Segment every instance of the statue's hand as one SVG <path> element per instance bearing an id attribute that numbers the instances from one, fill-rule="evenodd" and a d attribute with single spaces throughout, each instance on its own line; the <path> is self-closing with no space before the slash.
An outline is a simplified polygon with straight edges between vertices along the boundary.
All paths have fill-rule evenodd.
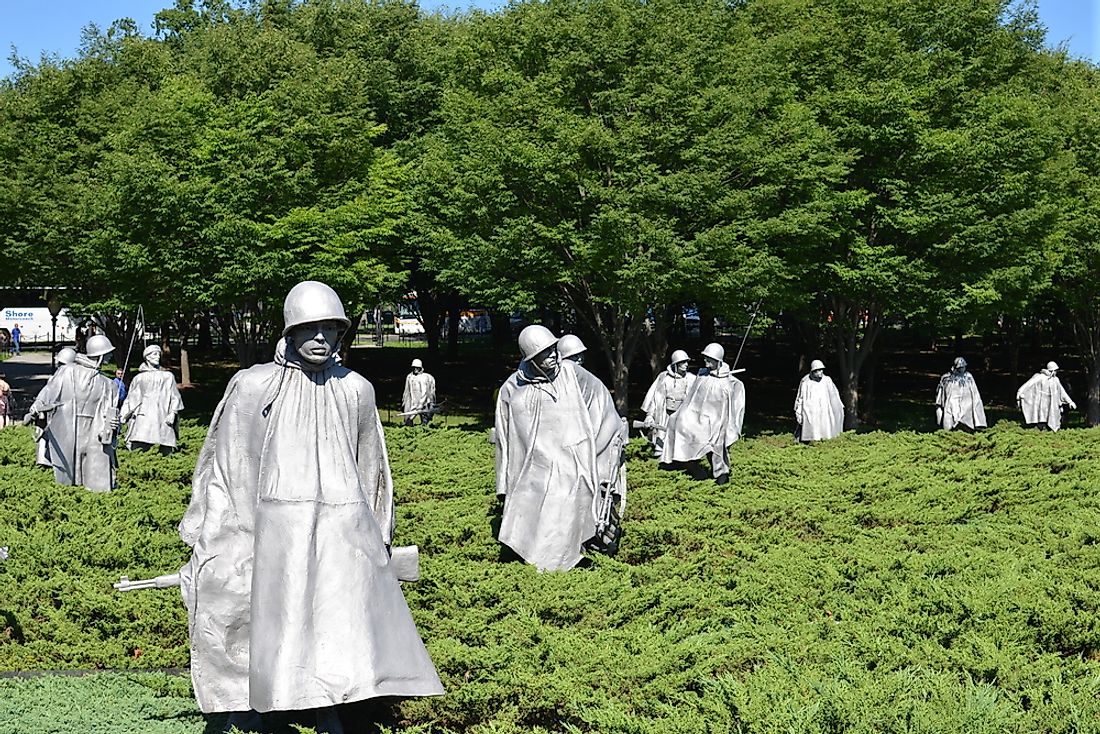
<path id="1" fill-rule="evenodd" d="M 120 428 L 121 422 L 119 416 L 115 415 L 110 419 L 109 424 L 112 430 L 116 430 Z"/>
<path id="2" fill-rule="evenodd" d="M 22 424 L 26 426 L 31 425 L 35 421 L 37 417 L 37 413 L 28 412 L 22 420 Z"/>

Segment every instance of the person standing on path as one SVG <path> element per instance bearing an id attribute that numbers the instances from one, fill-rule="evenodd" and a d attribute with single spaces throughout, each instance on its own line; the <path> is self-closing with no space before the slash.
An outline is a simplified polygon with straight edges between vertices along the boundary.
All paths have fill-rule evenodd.
<path id="1" fill-rule="evenodd" d="M 11 331 L 11 352 L 15 355 L 21 354 L 21 338 L 22 332 L 18 323 L 16 323 Z"/>

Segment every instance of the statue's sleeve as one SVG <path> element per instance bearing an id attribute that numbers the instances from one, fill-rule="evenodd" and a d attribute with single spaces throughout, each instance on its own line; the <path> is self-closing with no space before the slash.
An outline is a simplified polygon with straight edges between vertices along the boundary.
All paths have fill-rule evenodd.
<path id="1" fill-rule="evenodd" d="M 381 532 L 383 541 L 387 546 L 391 545 L 395 523 L 394 498 L 392 479 L 384 433 L 377 409 L 374 388 L 366 382 L 360 397 L 358 451 L 357 455 L 359 474 Z"/>
<path id="2" fill-rule="evenodd" d="M 943 407 L 946 402 L 946 386 L 948 375 L 941 376 L 941 378 L 936 389 L 935 406 L 938 407 Z"/>
<path id="3" fill-rule="evenodd" d="M 804 390 L 805 386 L 805 378 L 803 378 L 799 384 L 794 405 L 794 414 L 797 422 L 801 424 L 803 420 Z"/>
<path id="4" fill-rule="evenodd" d="M 664 407 L 658 405 L 659 401 L 663 403 L 663 391 L 661 388 L 664 381 L 664 373 L 660 373 L 651 385 L 645 397 L 641 406 L 641 410 L 648 416 L 652 416 L 656 412 L 658 407 Z"/>
<path id="5" fill-rule="evenodd" d="M 427 398 L 427 407 L 436 404 L 436 381 L 434 377 L 429 375 L 429 386 Z"/>
<path id="6" fill-rule="evenodd" d="M 739 439 L 742 433 L 746 404 L 744 382 L 731 377 L 732 387 L 730 393 L 729 416 L 730 416 L 729 431 L 726 440 L 727 446 Z"/>
<path id="7" fill-rule="evenodd" d="M 120 411 L 120 419 L 124 422 L 128 421 L 130 417 L 137 412 L 140 406 L 143 395 L 142 385 L 144 381 L 140 379 L 140 373 L 132 381 Z"/>
<path id="8" fill-rule="evenodd" d="M 236 402 L 239 397 L 239 373 L 230 380 L 223 398 L 216 408 L 200 453 L 193 477 L 191 501 L 179 525 L 180 538 L 188 545 L 194 547 L 203 534 L 203 530 L 208 518 L 215 518 L 220 522 L 225 513 L 231 511 L 228 500 L 229 491 L 226 460 L 236 453 L 232 444 L 234 438 L 229 430 L 230 417 L 234 411 Z"/>
<path id="9" fill-rule="evenodd" d="M 508 459 L 509 423 L 510 418 L 507 397 L 510 393 L 509 386 L 506 382 L 499 392 L 496 405 L 494 426 L 495 446 L 496 494 L 502 497 L 507 494 Z"/>
<path id="10" fill-rule="evenodd" d="M 402 397 L 402 411 L 406 412 L 413 409 L 412 403 L 411 384 L 412 375 L 406 375 Z"/>

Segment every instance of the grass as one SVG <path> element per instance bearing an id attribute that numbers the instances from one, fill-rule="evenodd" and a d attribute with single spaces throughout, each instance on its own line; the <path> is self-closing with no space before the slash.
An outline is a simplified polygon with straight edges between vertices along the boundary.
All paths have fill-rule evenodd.
<path id="1" fill-rule="evenodd" d="M 1003 422 L 983 433 L 861 432 L 807 448 L 773 433 L 734 444 L 731 483 L 723 488 L 657 469 L 639 438 L 630 445 L 630 494 L 621 553 L 565 574 L 540 574 L 502 553 L 492 531 L 500 509 L 493 493 L 492 449 L 479 423 L 387 430 L 398 500 L 397 543 L 421 546 L 422 580 L 404 587 L 411 609 L 447 689 L 447 696 L 399 703 L 386 727 L 409 732 L 597 732 L 632 734 L 667 732 L 1095 732 L 1100 724 L 1100 429 L 1032 432 Z M 186 618 L 175 590 L 117 594 L 109 586 L 123 572 L 134 578 L 174 571 L 188 553 L 175 536 L 204 429 L 189 423 L 175 457 L 122 454 L 119 491 L 102 495 L 56 485 L 33 466 L 29 429 L 0 430 L 0 545 L 11 545 L 11 558 L 0 566 L 0 670 L 83 668 L 137 669 L 187 665 Z M 197 715 L 186 678 L 125 672 L 77 678 L 0 679 L 0 732 L 213 732 L 221 722 Z"/>

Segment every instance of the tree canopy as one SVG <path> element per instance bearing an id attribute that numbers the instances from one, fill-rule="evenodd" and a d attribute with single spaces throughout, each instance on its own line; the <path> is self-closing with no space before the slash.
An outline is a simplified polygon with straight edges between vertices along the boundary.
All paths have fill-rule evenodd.
<path id="1" fill-rule="evenodd" d="M 196 318 L 219 319 L 244 365 L 265 355 L 276 332 L 281 295 L 296 280 L 315 277 L 333 284 L 355 312 L 416 287 L 426 300 L 478 303 L 501 312 L 553 310 L 595 342 L 607 362 L 620 408 L 625 407 L 627 371 L 644 354 L 660 364 L 670 323 L 685 306 L 736 321 L 755 303 L 810 338 L 802 351 L 833 355 L 852 423 L 885 328 L 900 319 L 962 329 L 1023 317 L 1051 298 L 1076 317 L 1082 351 L 1095 362 L 1091 420 L 1100 421 L 1100 319 L 1095 286 L 1095 66 L 1046 49 L 1033 3 L 990 0 L 522 0 L 494 13 L 427 14 L 406 0 L 181 0 L 158 14 L 155 33 L 147 38 L 125 19 L 103 32 L 90 28 L 76 60 L 25 62 L 0 87 L 0 246 L 16 267 L 5 270 L 6 285 L 63 284 L 82 308 L 124 318 L 139 305 L 186 340 Z"/>

